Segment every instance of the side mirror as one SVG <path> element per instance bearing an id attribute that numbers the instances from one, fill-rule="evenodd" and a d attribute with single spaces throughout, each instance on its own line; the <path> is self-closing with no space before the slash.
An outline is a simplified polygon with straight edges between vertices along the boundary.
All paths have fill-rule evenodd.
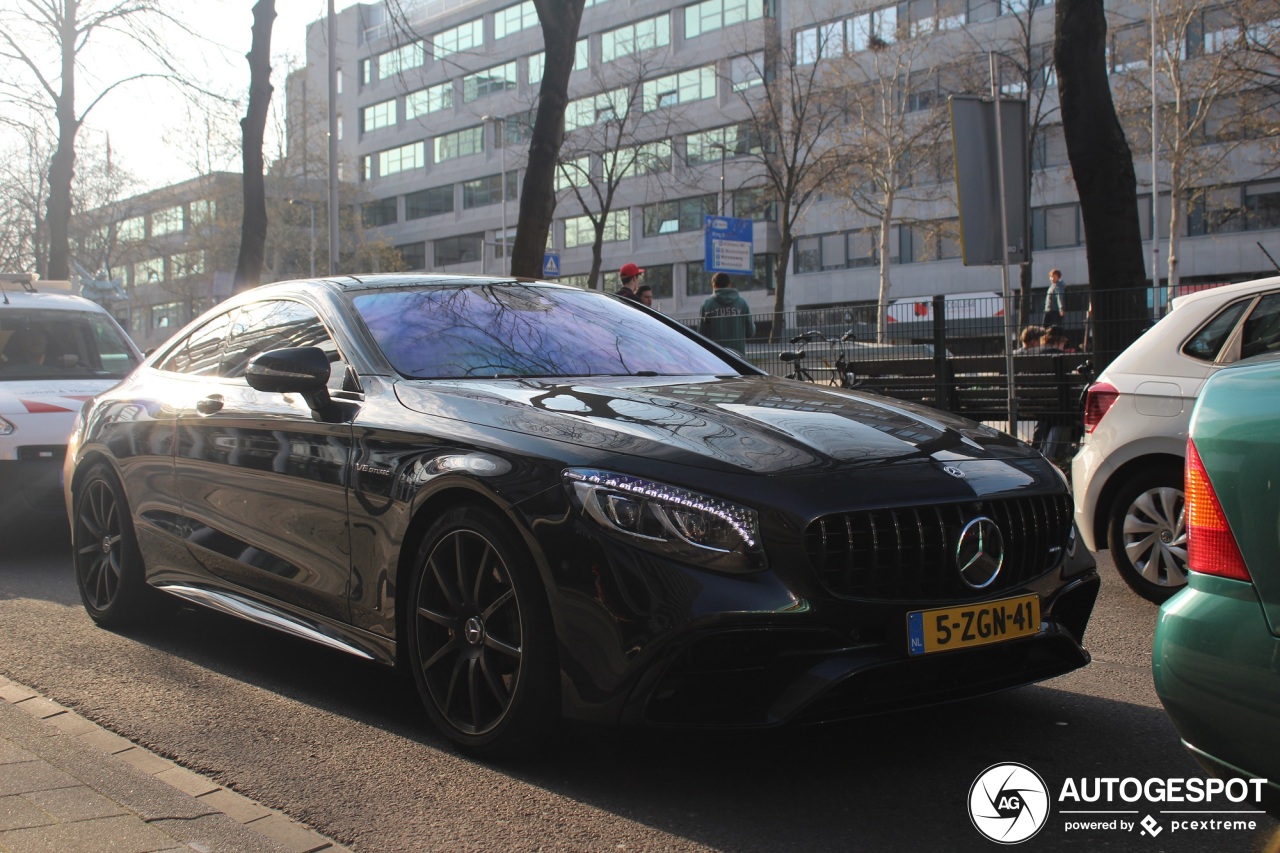
<path id="1" fill-rule="evenodd" d="M 245 376 L 250 387 L 263 392 L 309 394 L 325 390 L 330 376 L 330 364 L 324 351 L 317 347 L 300 347 L 273 350 L 262 353 L 252 358 L 245 370 Z"/>
<path id="2" fill-rule="evenodd" d="M 245 369 L 245 376 L 249 385 L 256 390 L 270 393 L 299 394 L 312 410 L 313 417 L 326 422 L 341 420 L 341 412 L 329 395 L 327 386 L 330 376 L 330 364 L 325 351 L 317 347 L 301 347 L 272 350 L 254 356 Z"/>

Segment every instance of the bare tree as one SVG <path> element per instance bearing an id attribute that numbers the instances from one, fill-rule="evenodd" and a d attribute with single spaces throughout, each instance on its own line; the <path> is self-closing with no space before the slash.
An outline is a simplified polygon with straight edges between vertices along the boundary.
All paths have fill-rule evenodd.
<path id="1" fill-rule="evenodd" d="M 882 36 L 864 49 L 833 63 L 830 70 L 844 96 L 845 122 L 839 127 L 840 147 L 848 168 L 839 184 L 851 207 L 876 221 L 876 252 L 879 270 L 877 340 L 887 341 L 888 302 L 891 290 L 890 237 L 894 226 L 912 222 L 909 212 L 910 205 L 942 199 L 949 190 L 948 148 L 949 128 L 944 92 L 957 90 L 956 76 L 935 64 L 940 53 L 935 40 L 922 33 L 915 38 L 887 39 Z"/>
<path id="2" fill-rule="evenodd" d="M 1155 57 L 1155 98 L 1157 102 L 1158 159 L 1167 172 L 1169 199 L 1167 278 L 1170 291 L 1176 291 L 1179 281 L 1178 248 L 1190 207 L 1200 200 L 1212 175 L 1218 174 L 1240 143 L 1251 137 L 1252 114 L 1237 90 L 1241 82 L 1232 60 L 1243 34 L 1235 26 L 1235 14 L 1208 0 L 1161 0 L 1155 22 L 1156 46 L 1151 48 L 1151 19 L 1143 17 L 1122 31 L 1130 36 L 1113 49 L 1114 87 L 1123 112 L 1139 112 L 1152 102 L 1150 58 Z M 1151 151 L 1149 120 L 1131 124 L 1132 143 L 1140 150 Z M 1157 219 L 1159 187 L 1152 187 L 1153 227 Z"/>
<path id="3" fill-rule="evenodd" d="M 564 134 L 564 118 L 568 100 L 568 84 L 575 57 L 576 44 L 585 0 L 534 0 L 544 38 L 545 61 L 536 113 L 530 138 L 529 154 L 520 199 L 520 210 L 516 238 L 511 257 L 512 275 L 535 278 L 541 276 L 543 256 L 556 205 L 555 176 Z"/>
<path id="4" fill-rule="evenodd" d="M 775 270 L 775 314 L 785 312 L 787 273 L 798 224 L 807 206 L 819 192 L 834 185 L 848 166 L 845 152 L 831 142 L 845 118 L 843 98 L 827 71 L 834 48 L 830 29 L 820 27 L 800 51 L 782 43 L 775 18 L 763 22 L 768 29 L 765 51 L 745 58 L 759 83 L 736 88 L 748 116 L 734 152 L 758 165 L 759 176 L 753 188 L 763 189 L 778 202 L 779 249 Z"/>
<path id="5" fill-rule="evenodd" d="M 76 159 L 75 139 L 90 112 L 111 93 L 125 84 L 144 78 L 162 78 L 184 85 L 190 85 L 177 70 L 167 47 L 171 40 L 157 31 L 156 26 L 164 20 L 180 26 L 162 7 L 160 0 L 116 0 L 104 3 L 93 0 L 17 0 L 0 13 L 0 101 L 34 113 L 53 111 L 57 128 L 57 145 L 50 162 L 47 192 L 48 259 L 43 273 L 52 279 L 69 277 L 69 230 Z M 95 86 L 91 77 L 86 106 L 77 107 L 77 74 L 90 60 L 95 48 L 106 51 L 126 49 L 132 56 L 150 59 L 151 69 Z"/>
<path id="6" fill-rule="evenodd" d="M 1111 97 L 1106 60 L 1107 26 L 1102 0 L 1058 0 L 1056 7 L 1056 34 L 1054 53 L 1068 154 L 1081 205 L 1092 306 L 1096 322 L 1094 334 L 1095 368 L 1100 371 L 1140 333 L 1144 319 L 1146 276 L 1136 198 L 1136 180 L 1131 153 Z"/>
<path id="7" fill-rule="evenodd" d="M 241 124 L 243 136 L 242 163 L 244 205 L 241 229 L 241 244 L 236 268 L 234 290 L 238 292 L 258 285 L 261 281 L 268 227 L 265 184 L 263 145 L 273 87 L 270 82 L 270 53 L 271 31 L 276 16 L 274 0 L 258 0 L 253 9 L 252 43 L 248 58 L 250 69 L 250 87 L 247 113 Z"/>

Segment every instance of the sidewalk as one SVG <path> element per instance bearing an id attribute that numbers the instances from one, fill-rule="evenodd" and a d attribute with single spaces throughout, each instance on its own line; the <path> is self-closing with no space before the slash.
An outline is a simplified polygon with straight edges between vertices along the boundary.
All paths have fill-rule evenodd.
<path id="1" fill-rule="evenodd" d="M 0 853 L 260 853 L 348 853 L 346 849 L 305 826 L 131 743 L 19 684 L 0 676 Z"/>

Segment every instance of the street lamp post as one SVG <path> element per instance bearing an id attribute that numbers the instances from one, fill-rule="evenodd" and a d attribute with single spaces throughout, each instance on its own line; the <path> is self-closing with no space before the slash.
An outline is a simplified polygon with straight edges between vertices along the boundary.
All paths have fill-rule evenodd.
<path id="1" fill-rule="evenodd" d="M 504 275 L 509 274 L 510 263 L 509 258 L 510 251 L 508 244 L 507 225 L 506 168 L 506 142 L 505 138 L 506 116 L 487 116 L 482 116 L 483 121 L 494 123 L 495 143 L 501 148 L 501 173 L 500 177 L 501 201 L 501 243 L 503 250 L 503 267 Z"/>
<path id="2" fill-rule="evenodd" d="M 310 210 L 310 277 L 315 278 L 316 235 L 315 226 L 315 204 L 309 201 L 294 199 L 290 199 L 289 204 L 299 206 L 307 206 Z"/>

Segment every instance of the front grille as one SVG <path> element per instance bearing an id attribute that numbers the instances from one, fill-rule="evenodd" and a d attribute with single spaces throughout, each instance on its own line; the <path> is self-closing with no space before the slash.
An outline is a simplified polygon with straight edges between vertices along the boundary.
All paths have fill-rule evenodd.
<path id="1" fill-rule="evenodd" d="M 17 459 L 22 462 L 43 463 L 53 463 L 61 466 L 65 458 L 67 449 L 67 445 L 27 445 L 17 448 Z"/>
<path id="2" fill-rule="evenodd" d="M 838 597 L 887 600 L 977 598 L 1019 586 L 1053 568 L 1061 561 L 1071 528 L 1071 501 L 1066 494 L 998 500 L 975 501 L 953 504 L 877 510 L 830 515 L 814 521 L 805 533 L 806 552 L 824 587 Z M 956 563 L 956 549 L 960 532 L 968 522 L 984 515 L 997 523 L 1004 539 L 1004 562 L 1001 571 L 990 585 L 979 591 L 962 582 Z"/>

